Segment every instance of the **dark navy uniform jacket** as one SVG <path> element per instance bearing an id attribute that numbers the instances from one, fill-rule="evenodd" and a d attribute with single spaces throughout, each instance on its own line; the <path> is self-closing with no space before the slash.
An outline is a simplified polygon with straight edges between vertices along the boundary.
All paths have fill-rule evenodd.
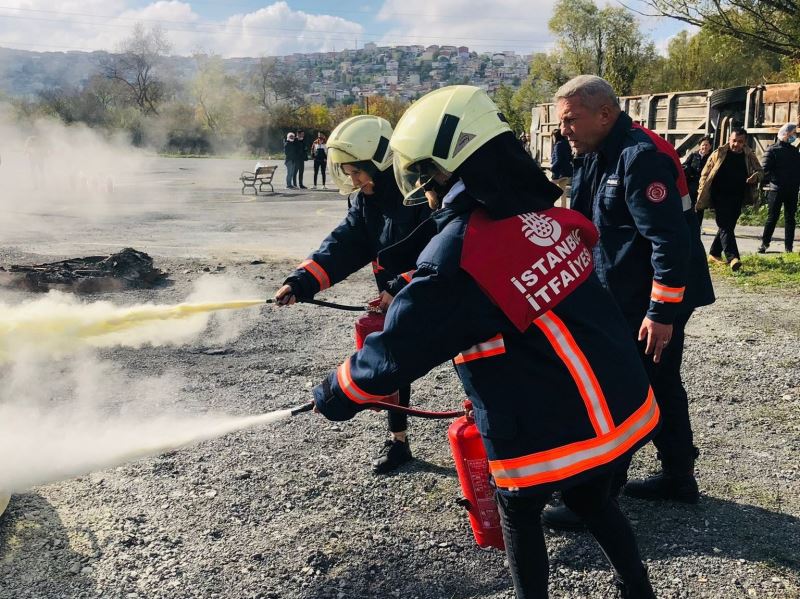
<path id="1" fill-rule="evenodd" d="M 596 152 L 578 157 L 572 184 L 571 206 L 592 220 L 600 231 L 600 243 L 595 246 L 593 256 L 597 274 L 601 282 L 612 294 L 631 325 L 637 328 L 645 316 L 656 322 L 670 325 L 678 313 L 713 303 L 714 295 L 696 215 L 692 209 L 685 177 L 676 152 L 670 144 L 652 132 L 634 123 L 626 113 L 622 112 L 610 132 Z"/>
<path id="2" fill-rule="evenodd" d="M 362 350 L 350 357 L 314 391 L 316 406 L 329 420 L 351 419 L 367 402 L 375 401 L 422 376 L 440 363 L 453 359 L 468 397 L 473 402 L 476 424 L 482 435 L 492 475 L 501 492 L 510 493 L 553 486 L 559 488 L 591 475 L 644 444 L 658 426 L 659 411 L 638 355 L 620 311 L 592 273 L 558 304 L 521 331 L 489 297 L 485 289 L 462 268 L 462 246 L 475 200 L 463 192 L 455 200 L 432 216 L 439 232 L 420 254 L 412 281 L 393 299 L 383 332 L 369 335 Z M 500 247 L 499 263 L 507 246 L 506 239 L 485 239 L 480 247 Z M 523 239 L 522 252 L 533 245 Z M 588 249 L 585 263 L 591 268 Z"/>
<path id="3" fill-rule="evenodd" d="M 379 251 L 396 243 L 405 238 L 429 217 L 430 211 L 427 205 L 411 207 L 404 206 L 402 196 L 397 188 L 391 169 L 377 176 L 375 195 L 367 196 L 360 191 L 352 195 L 346 218 L 323 240 L 318 250 L 309 256 L 284 282 L 291 284 L 298 297 L 309 298 L 342 280 L 371 262 L 379 290 L 395 295 L 411 280 L 411 272 L 391 271 L 379 265 L 376 260 Z M 405 260 L 409 271 L 413 268 L 417 253 Z"/>

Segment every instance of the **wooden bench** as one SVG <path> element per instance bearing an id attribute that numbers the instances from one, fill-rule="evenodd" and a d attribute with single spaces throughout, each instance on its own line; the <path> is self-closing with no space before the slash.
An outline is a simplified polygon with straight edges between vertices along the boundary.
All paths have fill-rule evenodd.
<path id="1" fill-rule="evenodd" d="M 257 168 L 255 172 L 243 171 L 240 176 L 240 180 L 242 183 L 242 196 L 245 192 L 245 189 L 250 188 L 254 190 L 255 196 L 260 191 L 264 192 L 263 187 L 268 184 L 274 194 L 274 189 L 272 182 L 277 166 L 272 166 L 262 166 Z"/>

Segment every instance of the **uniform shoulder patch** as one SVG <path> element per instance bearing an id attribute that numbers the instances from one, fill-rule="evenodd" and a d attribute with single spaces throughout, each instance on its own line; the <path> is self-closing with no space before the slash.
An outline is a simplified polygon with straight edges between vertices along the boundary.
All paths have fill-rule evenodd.
<path id="1" fill-rule="evenodd" d="M 667 196 L 667 188 L 665 184 L 660 182 L 652 182 L 646 189 L 646 196 L 648 200 L 654 203 L 659 203 L 665 200 Z"/>

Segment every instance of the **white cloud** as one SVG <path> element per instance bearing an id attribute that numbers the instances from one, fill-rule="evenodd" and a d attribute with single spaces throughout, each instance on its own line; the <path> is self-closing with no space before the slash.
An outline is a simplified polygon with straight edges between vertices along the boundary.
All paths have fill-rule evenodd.
<path id="1" fill-rule="evenodd" d="M 292 10 L 284 0 L 250 13 L 237 14 L 220 21 L 203 20 L 193 9 L 190 2 L 163 0 L 138 8 L 131 7 L 131 2 L 123 0 L 54 1 L 42 0 L 15 1 L 7 0 L 2 6 L 19 9 L 1 8 L 0 16 L 0 46 L 41 51 L 52 51 L 76 49 L 113 51 L 130 34 L 134 24 L 140 21 L 147 27 L 158 25 L 164 29 L 175 54 L 188 55 L 198 50 L 220 54 L 227 57 L 289 54 L 295 52 L 327 51 L 349 47 L 364 33 L 360 24 L 339 17 Z"/>
<path id="2" fill-rule="evenodd" d="M 387 45 L 404 44 L 429 45 L 434 44 L 465 45 L 478 52 L 496 50 L 513 50 L 520 54 L 548 50 L 553 45 L 553 39 L 548 29 L 548 23 L 556 0 L 496 0 L 489 5 L 483 0 L 439 0 L 435 3 L 428 0 L 385 0 L 378 16 L 379 20 L 390 24 L 390 28 L 381 41 Z"/>

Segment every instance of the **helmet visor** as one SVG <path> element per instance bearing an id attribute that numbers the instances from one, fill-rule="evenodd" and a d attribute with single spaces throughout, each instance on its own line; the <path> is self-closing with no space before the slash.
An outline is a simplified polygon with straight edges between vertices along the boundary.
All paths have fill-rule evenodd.
<path id="1" fill-rule="evenodd" d="M 393 168 L 397 185 L 404 197 L 403 203 L 407 206 L 412 206 L 427 203 L 425 191 L 429 190 L 434 182 L 433 177 L 438 170 L 432 160 L 428 159 L 413 161 L 395 150 L 393 154 Z"/>
<path id="2" fill-rule="evenodd" d="M 341 148 L 329 145 L 328 156 L 331 175 L 341 194 L 348 195 L 360 189 L 354 185 L 351 177 L 344 172 L 343 167 L 346 164 L 358 162 L 358 158 Z"/>
<path id="3" fill-rule="evenodd" d="M 339 190 L 339 193 L 343 195 L 348 195 L 359 189 L 353 185 L 352 178 L 344 172 L 342 163 L 331 162 L 329 163 L 331 176 Z"/>

